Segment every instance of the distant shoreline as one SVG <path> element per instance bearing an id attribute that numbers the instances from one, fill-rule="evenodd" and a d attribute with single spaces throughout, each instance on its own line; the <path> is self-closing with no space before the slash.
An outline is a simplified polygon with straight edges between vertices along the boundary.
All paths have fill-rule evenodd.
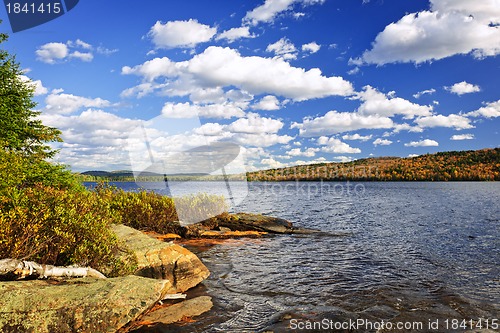
<path id="1" fill-rule="evenodd" d="M 185 174 L 165 175 L 150 173 L 143 173 L 138 177 L 134 177 L 133 171 L 89 171 L 77 174 L 81 181 L 159 182 L 167 180 L 174 181 L 265 181 L 273 182 L 288 181 L 349 181 L 366 182 L 379 181 L 383 182 L 392 181 L 494 181 L 500 180 L 500 148 L 469 151 L 455 151 L 421 155 L 416 157 L 401 158 L 397 157 L 387 157 L 369 158 L 340 163 L 322 163 L 256 171 L 243 174 L 215 175 Z"/>

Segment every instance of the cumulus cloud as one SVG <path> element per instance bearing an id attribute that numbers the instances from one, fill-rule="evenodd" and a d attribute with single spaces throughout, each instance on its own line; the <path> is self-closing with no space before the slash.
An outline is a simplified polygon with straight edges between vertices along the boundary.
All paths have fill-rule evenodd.
<path id="1" fill-rule="evenodd" d="M 460 95 L 471 93 L 479 92 L 481 90 L 479 86 L 468 83 L 466 81 L 462 81 L 451 86 L 444 88 L 448 91 L 455 94 Z"/>
<path id="2" fill-rule="evenodd" d="M 166 102 L 162 109 L 162 113 L 165 117 L 172 118 L 194 118 L 198 117 L 205 118 L 209 118 L 228 119 L 234 117 L 241 117 L 245 115 L 244 111 L 240 108 L 230 103 L 216 104 L 200 105 L 192 104 L 188 102 L 184 103 L 176 103 Z"/>
<path id="3" fill-rule="evenodd" d="M 318 68 L 307 70 L 292 66 L 282 59 L 253 56 L 249 57 L 242 56 L 234 49 L 210 46 L 202 53 L 195 56 L 190 60 L 176 63 L 164 58 L 160 61 L 155 59 L 134 67 L 126 66 L 122 68 L 122 74 L 133 74 L 143 76 L 146 81 L 163 78 L 166 82 L 145 82 L 136 87 L 130 88 L 122 93 L 129 96 L 134 94 L 143 95 L 164 89 L 164 94 L 182 96 L 199 87 L 236 87 L 252 95 L 269 94 L 290 98 L 296 101 L 300 101 L 337 95 L 346 96 L 353 94 L 352 84 L 340 77 L 324 77 Z"/>
<path id="4" fill-rule="evenodd" d="M 272 169 L 281 168 L 286 167 L 287 165 L 274 159 L 275 158 L 266 158 L 261 160 L 261 164 L 266 166 Z"/>
<path id="5" fill-rule="evenodd" d="M 48 89 L 45 87 L 43 85 L 41 81 L 42 80 L 33 80 L 28 77 L 24 75 L 20 75 L 19 77 L 21 80 L 34 86 L 34 96 L 38 96 L 47 94 L 48 93 Z"/>
<path id="6" fill-rule="evenodd" d="M 468 1 L 431 0 L 431 9 L 417 13 L 407 14 L 397 22 L 389 24 L 375 39 L 372 49 L 365 51 L 363 55 L 352 63 L 357 64 L 365 63 L 381 65 L 396 62 L 410 62 L 419 63 L 446 58 L 458 54 L 472 54 L 476 59 L 500 54 L 500 30 L 497 26 L 500 22 L 500 13 L 498 0 Z"/>
<path id="7" fill-rule="evenodd" d="M 315 68 L 306 71 L 301 68 L 294 67 L 280 59 L 271 59 L 254 56 L 250 57 L 243 57 L 235 50 L 227 48 L 209 47 L 202 53 L 190 60 L 187 68 L 189 72 L 205 82 L 211 84 L 227 86 L 231 85 L 236 86 L 253 94 L 270 93 L 301 101 L 309 99 L 338 95 L 345 96 L 351 94 L 353 90 L 352 85 L 340 77 L 324 77 L 319 69 Z"/>
<path id="8" fill-rule="evenodd" d="M 311 148 L 308 148 L 303 151 L 299 148 L 294 148 L 286 152 L 287 155 L 295 157 L 301 156 L 308 157 L 314 157 L 319 150 L 320 152 L 320 149 L 319 148 L 315 148 L 309 147 Z"/>
<path id="9" fill-rule="evenodd" d="M 270 111 L 279 110 L 281 106 L 279 101 L 275 96 L 271 95 L 268 95 L 263 97 L 260 101 L 252 106 L 252 109 Z"/>
<path id="10" fill-rule="evenodd" d="M 246 13 L 246 14 L 243 20 L 244 24 L 256 25 L 262 22 L 273 22 L 276 17 L 281 13 L 291 10 L 295 4 L 300 3 L 304 7 L 317 4 L 322 4 L 326 0 L 265 0 L 264 4 L 261 5 Z M 294 17 L 298 18 L 304 16 L 305 14 L 301 12 L 297 13 L 294 13 Z"/>
<path id="11" fill-rule="evenodd" d="M 389 117 L 399 114 L 404 116 L 407 119 L 411 119 L 417 116 L 426 116 L 430 115 L 433 108 L 432 106 L 428 106 L 416 104 L 402 98 L 395 97 L 390 93 L 386 95 L 382 93 L 370 86 L 365 86 L 362 92 L 358 93 L 357 98 L 361 99 L 363 102 L 357 111 L 365 115 L 377 115 Z"/>
<path id="12" fill-rule="evenodd" d="M 177 64 L 166 57 L 156 58 L 145 62 L 145 63 L 133 67 L 125 66 L 122 69 L 122 74 L 127 75 L 133 74 L 136 75 L 141 76 L 147 81 L 152 81 L 159 77 L 174 77 L 180 74 L 180 70 L 178 64 Z"/>
<path id="13" fill-rule="evenodd" d="M 93 55 L 91 52 L 86 52 L 74 51 L 68 56 L 71 58 L 76 58 L 80 60 L 85 62 L 89 62 L 92 61 L 94 56 Z"/>
<path id="14" fill-rule="evenodd" d="M 312 54 L 317 52 L 320 50 L 321 46 L 315 42 L 310 42 L 312 43 L 303 44 L 301 48 L 303 52 L 307 52 Z"/>
<path id="15" fill-rule="evenodd" d="M 201 23 L 194 19 L 190 19 L 186 21 L 171 21 L 164 23 L 157 21 L 150 30 L 148 34 L 157 48 L 174 48 L 178 47 L 183 48 L 194 48 L 197 44 L 210 41 L 217 32 L 217 29 Z"/>
<path id="16" fill-rule="evenodd" d="M 439 144 L 437 141 L 428 139 L 424 139 L 426 140 L 417 141 L 413 141 L 409 143 L 403 144 L 407 147 L 422 147 L 435 146 L 439 146 Z"/>
<path id="17" fill-rule="evenodd" d="M 373 141 L 373 145 L 375 146 L 380 145 L 389 145 L 393 143 L 391 140 L 384 139 L 378 138 L 377 139 Z"/>
<path id="18" fill-rule="evenodd" d="M 372 137 L 372 135 L 362 136 L 357 133 L 350 135 L 347 134 L 342 136 L 342 139 L 345 140 L 352 140 L 367 141 L 371 139 Z"/>
<path id="19" fill-rule="evenodd" d="M 470 140 L 474 139 L 474 135 L 472 134 L 463 134 L 459 135 L 454 135 L 449 139 L 455 141 L 466 140 Z"/>
<path id="20" fill-rule="evenodd" d="M 470 124 L 470 119 L 463 116 L 454 114 L 451 114 L 447 116 L 441 115 L 434 115 L 420 118 L 414 121 L 421 127 L 427 128 L 440 127 L 455 128 L 456 130 L 460 130 L 474 128 L 474 126 Z"/>
<path id="21" fill-rule="evenodd" d="M 104 169 L 114 168 L 119 169 L 128 168 L 129 160 L 128 154 L 123 149 L 126 145 L 126 140 L 131 130 L 140 125 L 140 121 L 124 118 L 99 110 L 95 110 L 89 109 L 78 115 L 67 116 L 59 114 L 48 114 L 44 113 L 40 117 L 44 124 L 50 126 L 58 128 L 63 132 L 62 136 L 64 143 L 58 157 L 61 162 L 71 165 L 73 169 Z"/>
<path id="22" fill-rule="evenodd" d="M 217 35 L 216 39 L 219 40 L 224 39 L 231 43 L 239 39 L 244 38 L 254 38 L 257 36 L 255 35 L 250 33 L 250 28 L 247 26 L 242 26 L 244 27 L 233 28 L 225 31 Z"/>
<path id="23" fill-rule="evenodd" d="M 482 107 L 477 110 L 470 112 L 465 115 L 473 117 L 478 117 L 493 118 L 500 117 L 500 100 L 499 100 L 495 102 L 488 103 L 483 107 Z"/>
<path id="24" fill-rule="evenodd" d="M 249 24 L 256 25 L 260 22 L 268 22 L 272 21 L 277 14 L 284 11 L 291 9 L 293 3 L 298 0 L 265 0 L 264 4 L 255 8 L 251 11 L 247 12 L 243 20 L 245 22 Z"/>
<path id="25" fill-rule="evenodd" d="M 281 58 L 285 60 L 295 60 L 297 57 L 297 50 L 294 44 L 289 40 L 285 37 L 281 38 L 281 39 L 274 43 L 270 44 L 266 47 L 266 51 L 274 53 L 278 58 Z"/>
<path id="26" fill-rule="evenodd" d="M 52 42 L 54 43 L 48 43 L 41 46 L 36 50 L 37 60 L 50 64 L 54 64 L 58 60 L 62 60 L 68 56 L 68 48 L 66 44 L 62 43 L 58 43 Z"/>
<path id="27" fill-rule="evenodd" d="M 39 47 L 35 52 L 37 56 L 37 60 L 50 64 L 60 63 L 68 60 L 75 59 L 86 62 L 90 62 L 95 58 L 93 53 L 94 49 L 92 45 L 81 40 L 78 39 L 75 41 L 70 40 L 65 43 L 55 42 L 47 43 Z M 100 45 L 97 49 L 97 53 L 101 54 L 105 54 L 109 55 L 119 50 L 109 50 Z"/>
<path id="28" fill-rule="evenodd" d="M 390 118 L 377 115 L 361 115 L 357 113 L 330 111 L 323 116 L 312 118 L 304 118 L 302 123 L 292 123 L 291 128 L 298 128 L 301 136 L 309 137 L 341 133 L 353 131 L 361 129 L 380 129 L 391 128 L 395 125 Z"/>
<path id="29" fill-rule="evenodd" d="M 255 113 L 248 113 L 246 118 L 242 118 L 235 121 L 226 128 L 234 133 L 260 134 L 267 133 L 277 133 L 284 125 L 282 121 L 276 119 L 261 117 Z"/>
<path id="30" fill-rule="evenodd" d="M 350 147 L 347 143 L 343 142 L 337 138 L 331 137 L 322 136 L 317 139 L 317 143 L 322 146 L 321 151 L 328 153 L 337 153 L 352 154 L 361 153 L 361 149 L 357 148 Z"/>
<path id="31" fill-rule="evenodd" d="M 74 113 L 79 110 L 83 108 L 99 108 L 108 107 L 112 105 L 109 101 L 99 98 L 89 98 L 68 94 L 63 93 L 59 89 L 58 91 L 54 91 L 46 97 L 45 101 L 46 105 L 45 110 L 47 113 L 64 114 L 69 114 Z"/>
<path id="32" fill-rule="evenodd" d="M 288 135 L 280 135 L 273 133 L 254 134 L 244 133 L 239 133 L 231 137 L 234 141 L 245 146 L 262 147 L 268 147 L 272 146 L 276 144 L 286 144 L 295 138 Z"/>

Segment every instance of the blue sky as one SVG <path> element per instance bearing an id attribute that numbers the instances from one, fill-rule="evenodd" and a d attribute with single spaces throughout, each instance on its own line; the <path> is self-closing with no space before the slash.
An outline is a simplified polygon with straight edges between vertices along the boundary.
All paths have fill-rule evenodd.
<path id="1" fill-rule="evenodd" d="M 130 169 L 139 155 L 128 154 L 141 148 L 130 141 L 130 133 L 141 126 L 151 142 L 148 148 L 161 155 L 161 151 L 181 151 L 212 142 L 229 141 L 239 145 L 248 171 L 308 163 L 346 161 L 373 156 L 409 156 L 442 151 L 499 147 L 500 100 L 500 0 L 433 0 L 429 1 L 359 0 L 159 1 L 107 1 L 85 0 L 60 18 L 23 32 L 11 33 L 4 7 L 0 10 L 1 30 L 10 33 L 10 40 L 1 46 L 15 54 L 30 79 L 37 85 L 36 99 L 44 123 L 62 129 L 64 141 L 57 159 L 76 171 Z"/>

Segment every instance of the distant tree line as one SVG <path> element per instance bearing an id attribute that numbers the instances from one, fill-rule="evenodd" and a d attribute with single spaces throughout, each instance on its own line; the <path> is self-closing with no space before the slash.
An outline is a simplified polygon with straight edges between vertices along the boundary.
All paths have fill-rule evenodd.
<path id="1" fill-rule="evenodd" d="M 319 180 L 342 181 L 350 180 L 355 181 L 491 181 L 500 180 L 500 148 L 471 151 L 460 151 L 442 152 L 434 154 L 429 154 L 408 158 L 386 157 L 362 159 L 345 163 L 325 163 L 266 170 L 248 173 L 246 178 L 250 181 L 288 181 L 303 180 L 308 181 Z"/>

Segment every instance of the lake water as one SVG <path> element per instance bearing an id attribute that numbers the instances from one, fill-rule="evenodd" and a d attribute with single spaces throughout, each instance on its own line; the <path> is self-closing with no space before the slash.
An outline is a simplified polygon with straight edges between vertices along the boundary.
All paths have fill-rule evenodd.
<path id="1" fill-rule="evenodd" d="M 228 241 L 203 250 L 192 248 L 211 271 L 211 276 L 194 293 L 207 293 L 213 297 L 214 307 L 212 311 L 197 318 L 196 322 L 182 325 L 157 327 L 154 332 L 263 332 L 267 330 L 282 332 L 318 325 L 314 331 L 351 332 L 447 332 L 476 331 L 487 326 L 495 332 L 500 324 L 500 184 L 468 182 L 453 183 L 405 182 L 328 183 L 321 182 L 248 183 L 249 195 L 235 210 L 286 218 L 298 226 L 326 231 L 325 235 L 281 235 L 252 240 Z M 197 189 L 207 185 L 192 182 L 187 188 Z M 116 183 L 127 189 L 134 189 L 134 183 Z M 406 326 L 395 327 L 381 326 L 382 321 Z"/>

